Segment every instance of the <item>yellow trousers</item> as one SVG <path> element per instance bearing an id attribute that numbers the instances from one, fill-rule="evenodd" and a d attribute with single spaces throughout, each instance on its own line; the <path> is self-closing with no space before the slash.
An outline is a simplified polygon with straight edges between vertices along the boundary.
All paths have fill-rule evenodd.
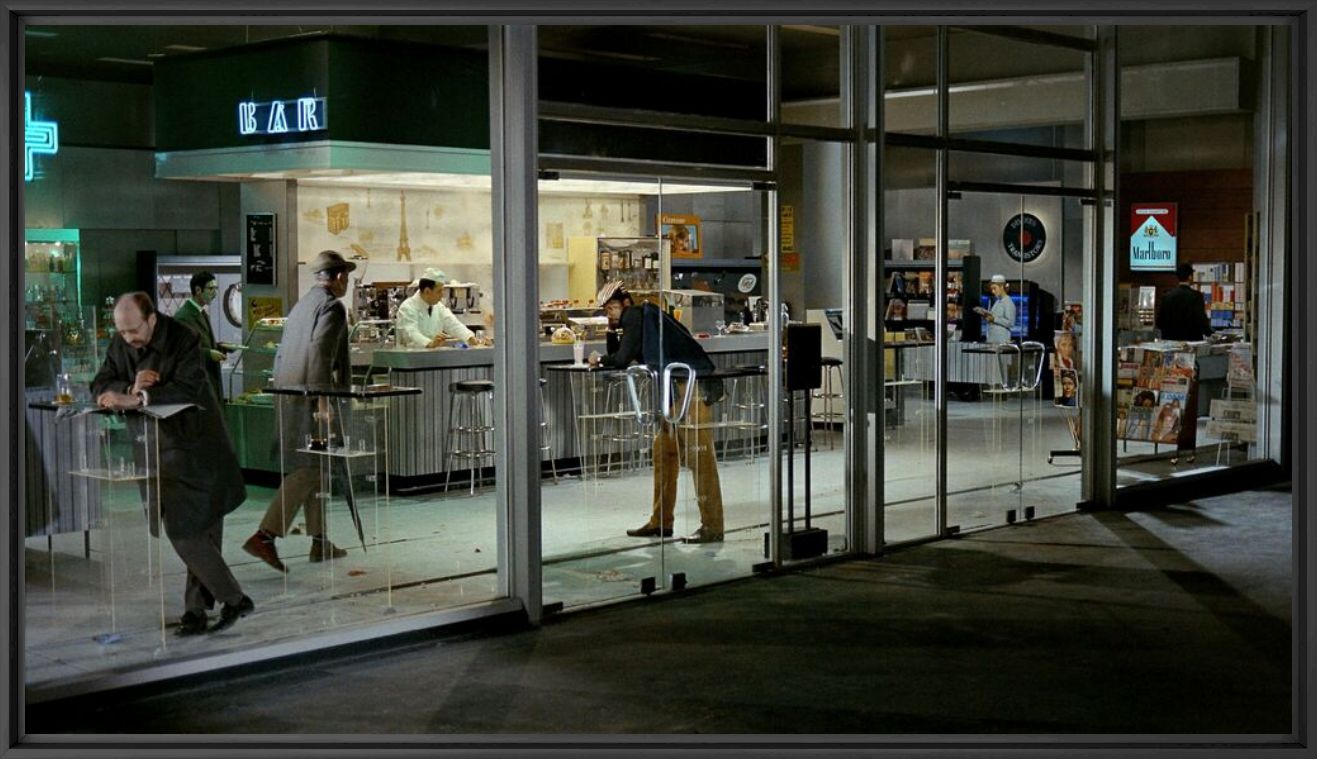
<path id="1" fill-rule="evenodd" d="M 692 399 L 688 416 L 676 430 L 665 421 L 656 434 L 652 450 L 654 469 L 653 509 L 648 525 L 652 527 L 672 528 L 674 520 L 678 471 L 683 462 L 692 472 L 702 526 L 708 531 L 720 534 L 724 531 L 723 506 L 716 460 L 711 431 L 697 426 L 709 423 L 713 417 L 712 409 L 697 395 Z M 694 425 L 696 429 L 683 429 L 683 425 Z"/>

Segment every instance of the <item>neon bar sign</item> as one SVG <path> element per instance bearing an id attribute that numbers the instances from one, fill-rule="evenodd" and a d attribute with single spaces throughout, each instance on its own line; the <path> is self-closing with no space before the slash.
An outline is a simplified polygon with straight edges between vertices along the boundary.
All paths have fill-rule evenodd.
<path id="1" fill-rule="evenodd" d="M 238 104 L 238 127 L 241 135 L 282 134 L 313 132 L 327 129 L 326 97 L 303 97 L 291 100 L 278 100 L 266 102 L 243 101 Z"/>
<path id="2" fill-rule="evenodd" d="M 56 155 L 58 148 L 58 127 L 56 122 L 50 121 L 37 121 L 32 118 L 31 96 L 29 92 L 25 92 L 24 99 L 24 141 L 25 181 L 30 181 L 35 177 L 34 160 L 34 154 Z"/>

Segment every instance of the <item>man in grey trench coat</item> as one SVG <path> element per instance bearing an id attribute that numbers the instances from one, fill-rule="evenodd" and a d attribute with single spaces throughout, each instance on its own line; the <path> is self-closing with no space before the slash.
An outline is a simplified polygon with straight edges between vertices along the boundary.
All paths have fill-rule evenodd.
<path id="1" fill-rule="evenodd" d="M 175 634 L 192 635 L 207 631 L 207 612 L 219 600 L 225 604 L 211 632 L 226 628 L 254 609 L 225 562 L 221 553 L 223 518 L 244 502 L 246 493 L 238 461 L 227 433 L 216 394 L 203 367 L 197 334 L 171 318 L 156 312 L 150 297 L 142 291 L 121 296 L 114 309 L 115 336 L 108 347 L 106 357 L 90 388 L 101 408 L 125 411 L 167 404 L 191 404 L 195 405 L 152 423 L 139 413 L 127 419 L 134 436 L 145 435 L 148 468 L 158 473 L 159 488 L 146 488 L 149 529 L 156 538 L 161 521 L 174 549 L 187 568 L 183 614 Z"/>
<path id="2" fill-rule="evenodd" d="M 331 249 L 319 253 L 308 268 L 317 281 L 297 302 L 286 319 L 274 362 L 273 380 L 274 386 L 349 387 L 351 380 L 346 309 L 340 299 L 346 292 L 349 272 L 356 266 Z M 341 420 L 335 419 L 331 405 L 324 396 L 313 400 L 282 395 L 279 400 L 285 463 L 292 468 L 273 497 L 259 529 L 243 545 L 244 550 L 282 572 L 288 571 L 278 554 L 274 539 L 286 536 L 299 509 L 305 509 L 307 530 L 312 539 L 309 561 L 316 562 L 344 557 L 347 552 L 331 543 L 325 534 L 324 505 L 319 497 L 320 467 L 311 455 L 296 452 L 308 434 L 319 438 L 326 428 L 335 430 Z"/>

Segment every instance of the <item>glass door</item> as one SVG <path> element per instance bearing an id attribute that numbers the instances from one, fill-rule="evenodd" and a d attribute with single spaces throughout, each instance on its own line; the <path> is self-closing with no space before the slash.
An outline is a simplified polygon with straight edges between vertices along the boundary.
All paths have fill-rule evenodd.
<path id="1" fill-rule="evenodd" d="M 768 366 L 775 351 L 769 344 L 767 319 L 777 312 L 767 302 L 765 249 L 771 215 L 769 194 L 741 184 L 715 185 L 665 181 L 655 216 L 663 253 L 658 306 L 653 311 L 658 339 L 653 362 L 646 358 L 658 379 L 654 409 L 657 426 L 653 451 L 655 515 L 670 513 L 672 539 L 663 543 L 663 583 L 672 590 L 747 576 L 763 561 L 771 491 L 768 427 Z"/>
<path id="2" fill-rule="evenodd" d="M 651 456 L 660 415 L 656 415 L 657 372 L 647 364 L 643 315 L 658 302 L 663 264 L 661 245 L 654 226 L 662 192 L 659 180 L 580 175 L 540 181 L 538 206 L 542 232 L 539 262 L 541 274 L 540 303 L 543 479 L 542 486 L 543 591 L 545 605 L 580 606 L 654 591 L 661 587 L 663 541 L 672 538 L 672 525 L 650 517 L 654 489 Z"/>
<path id="3" fill-rule="evenodd" d="M 768 217 L 766 193 L 741 184 L 721 184 L 704 180 L 565 177 L 541 182 L 540 217 L 549 234 L 541 253 L 542 364 L 546 402 L 546 460 L 558 464 L 557 479 L 543 481 L 545 602 L 578 605 L 720 581 L 746 575 L 762 560 L 770 490 L 767 430 L 768 313 L 762 264 Z M 554 247 L 559 224 L 563 230 L 562 254 Z"/>
<path id="4" fill-rule="evenodd" d="M 962 310 L 958 328 L 949 335 L 947 346 L 947 525 L 962 532 L 1014 521 L 1019 517 L 1023 476 L 1026 412 L 1033 421 L 1035 376 L 1038 362 L 1034 328 L 1038 295 L 1034 283 L 1026 278 L 1025 265 L 1010 254 L 1024 244 L 1037 246 L 1034 216 L 1023 212 L 1024 197 L 1001 194 L 967 193 L 949 202 L 949 228 L 954 234 L 978 224 L 993 229 L 1003 220 L 1000 249 L 987 244 L 978 250 L 947 244 L 947 288 L 958 291 Z"/>

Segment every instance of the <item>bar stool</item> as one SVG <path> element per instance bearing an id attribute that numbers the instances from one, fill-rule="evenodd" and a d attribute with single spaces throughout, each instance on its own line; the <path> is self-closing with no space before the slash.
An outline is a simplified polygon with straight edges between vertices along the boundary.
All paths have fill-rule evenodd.
<path id="1" fill-rule="evenodd" d="M 494 382 L 490 380 L 463 380 L 450 383 L 448 415 L 449 425 L 445 443 L 445 465 L 446 473 L 444 491 L 448 490 L 454 459 L 464 459 L 468 462 L 470 478 L 470 494 L 474 495 L 476 480 L 479 474 L 481 460 L 489 459 L 492 466 L 494 452 L 491 439 L 493 430 L 493 402 Z"/>
<path id="2" fill-rule="evenodd" d="M 552 477 L 555 485 L 558 481 L 558 474 L 556 470 L 556 460 L 552 453 L 552 439 L 551 430 L 547 418 L 547 406 L 545 398 L 545 387 L 548 383 L 546 378 L 540 377 L 539 382 L 539 393 L 541 418 L 540 427 L 540 450 L 542 454 L 547 454 L 551 467 Z"/>
<path id="3" fill-rule="evenodd" d="M 834 398 L 838 403 L 842 397 L 844 388 L 842 367 L 843 363 L 840 358 L 828 357 L 823 357 L 820 362 L 823 370 L 822 385 L 820 390 L 812 392 L 811 398 L 823 400 L 823 410 L 819 412 L 814 412 L 811 404 L 810 423 L 821 421 L 829 431 L 829 450 L 835 449 L 835 435 L 832 435 L 834 420 L 844 420 L 845 416 L 844 412 L 834 411 Z M 835 375 L 836 384 L 834 389 L 833 379 Z"/>
<path id="4" fill-rule="evenodd" d="M 617 455 L 617 464 L 622 472 L 640 468 L 645 434 L 637 420 L 630 396 L 626 372 L 613 372 L 605 378 L 606 386 L 604 408 L 610 415 L 599 437 L 607 444 L 605 448 L 608 472 L 612 473 L 614 465 L 614 450 Z M 640 398 L 647 398 L 649 393 L 649 383 L 642 379 L 636 384 Z"/>
<path id="5" fill-rule="evenodd" d="M 741 444 L 739 452 L 744 456 L 748 449 L 752 463 L 761 449 L 761 439 L 766 439 L 767 429 L 765 394 L 766 367 L 762 365 L 746 364 L 733 367 L 742 375 L 733 379 L 729 394 L 735 414 L 735 420 L 742 425 L 743 434 L 737 437 Z"/>

